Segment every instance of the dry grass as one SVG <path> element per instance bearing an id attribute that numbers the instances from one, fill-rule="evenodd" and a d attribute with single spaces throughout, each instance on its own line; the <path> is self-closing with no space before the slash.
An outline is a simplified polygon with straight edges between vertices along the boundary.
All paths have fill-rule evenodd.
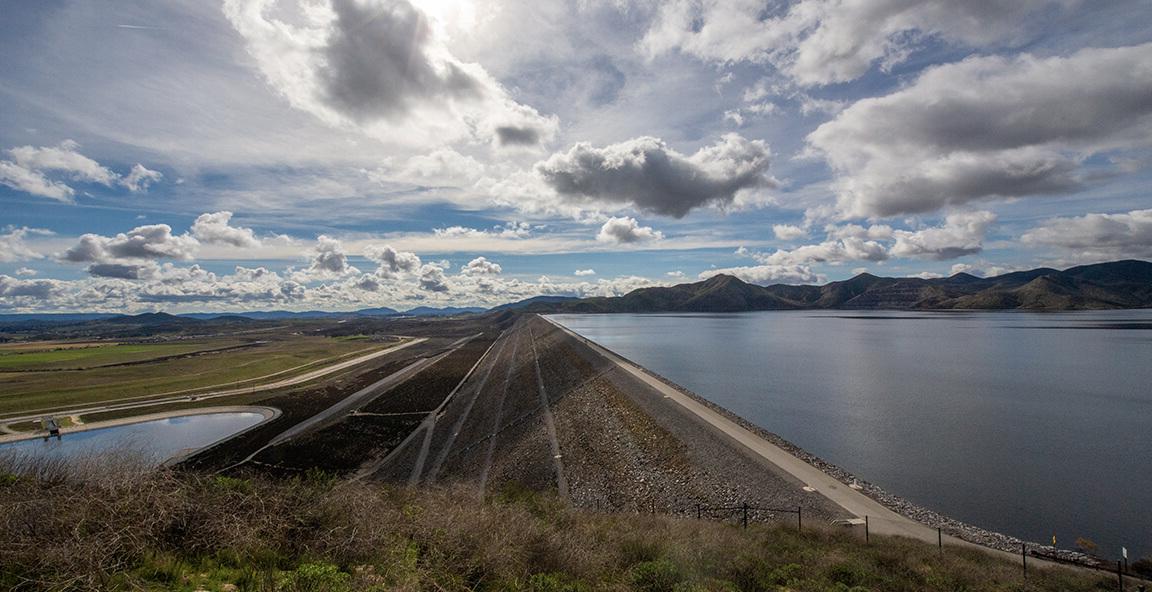
<path id="1" fill-rule="evenodd" d="M 409 490 L 343 482 L 318 474 L 294 480 L 270 481 L 191 475 L 167 471 L 131 474 L 102 480 L 77 480 L 45 468 L 35 477 L 0 476 L 0 590 L 540 590 L 637 590 L 685 592 L 695 590 L 1093 590 L 1097 580 L 1061 571 L 1021 578 L 1018 567 L 975 552 L 953 551 L 941 558 L 931 546 L 895 539 L 864 544 L 839 532 L 797 533 L 787 528 L 754 527 L 746 531 L 719 524 L 651 515 L 594 514 L 567 508 L 555 498 L 512 489 L 478 504 L 474 492 L 457 490 Z"/>

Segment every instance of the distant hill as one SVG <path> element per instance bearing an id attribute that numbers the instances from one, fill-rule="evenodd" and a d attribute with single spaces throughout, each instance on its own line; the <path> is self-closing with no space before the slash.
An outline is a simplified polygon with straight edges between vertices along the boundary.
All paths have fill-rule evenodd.
<path id="1" fill-rule="evenodd" d="M 578 297 L 568 296 L 558 296 L 544 295 L 542 296 L 537 296 L 518 301 L 497 306 L 490 309 L 492 311 L 500 311 L 522 309 L 537 304 L 546 304 L 561 303 L 580 299 Z"/>
<path id="2" fill-rule="evenodd" d="M 477 307 L 449 307 L 440 308 L 426 307 L 418 307 L 408 310 L 401 314 L 408 316 L 451 316 L 467 314 L 475 314 L 484 312 L 488 309 Z"/>
<path id="3" fill-rule="evenodd" d="M 526 302 L 520 309 L 533 312 L 611 313 L 616 312 L 726 312 L 801 309 L 884 309 L 907 310 L 994 309 L 1059 310 L 1138 308 L 1152 307 L 1152 262 L 1126 260 L 1114 262 L 1075 267 L 1062 271 L 1044 268 L 986 278 L 963 274 L 934 279 L 880 277 L 864 273 L 849 279 L 819 286 L 782 284 L 762 286 L 747 283 L 733 276 L 721 274 L 700 282 L 666 287 L 640 288 L 620 297 L 599 297 L 570 300 Z"/>

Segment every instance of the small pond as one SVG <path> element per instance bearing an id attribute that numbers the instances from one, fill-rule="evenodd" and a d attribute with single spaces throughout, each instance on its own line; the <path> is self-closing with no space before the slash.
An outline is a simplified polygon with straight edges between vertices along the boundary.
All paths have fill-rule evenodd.
<path id="1" fill-rule="evenodd" d="M 0 455 L 13 455 L 26 458 L 73 461 L 83 458 L 95 458 L 121 452 L 158 464 L 212 444 L 264 421 L 265 415 L 259 412 L 220 412 L 180 416 L 70 433 L 66 429 L 62 439 L 51 438 L 46 441 L 40 438 L 0 444 Z"/>

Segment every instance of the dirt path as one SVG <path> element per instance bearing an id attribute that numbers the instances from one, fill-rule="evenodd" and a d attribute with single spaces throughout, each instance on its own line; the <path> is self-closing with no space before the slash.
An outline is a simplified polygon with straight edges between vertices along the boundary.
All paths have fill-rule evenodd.
<path id="1" fill-rule="evenodd" d="M 536 344 L 536 337 L 534 331 L 529 327 L 535 372 L 539 388 L 540 405 L 550 445 L 556 477 L 558 494 L 565 500 L 569 499 L 569 487 L 564 474 L 561 451 L 554 418 L 542 375 Z"/>

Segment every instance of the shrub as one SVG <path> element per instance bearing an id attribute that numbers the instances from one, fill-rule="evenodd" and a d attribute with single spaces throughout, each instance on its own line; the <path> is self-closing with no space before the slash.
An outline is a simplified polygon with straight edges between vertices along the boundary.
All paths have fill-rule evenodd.
<path id="1" fill-rule="evenodd" d="M 683 577 L 678 566 L 667 558 L 657 560 L 638 563 L 631 568 L 631 581 L 633 588 L 641 592 L 673 592 L 676 585 L 682 581 Z"/>
<path id="2" fill-rule="evenodd" d="M 278 579 L 276 590 L 286 592 L 338 592 L 350 589 L 348 585 L 350 574 L 343 572 L 335 565 L 319 562 L 315 563 L 306 563 L 300 566 L 294 571 L 282 573 Z"/>

